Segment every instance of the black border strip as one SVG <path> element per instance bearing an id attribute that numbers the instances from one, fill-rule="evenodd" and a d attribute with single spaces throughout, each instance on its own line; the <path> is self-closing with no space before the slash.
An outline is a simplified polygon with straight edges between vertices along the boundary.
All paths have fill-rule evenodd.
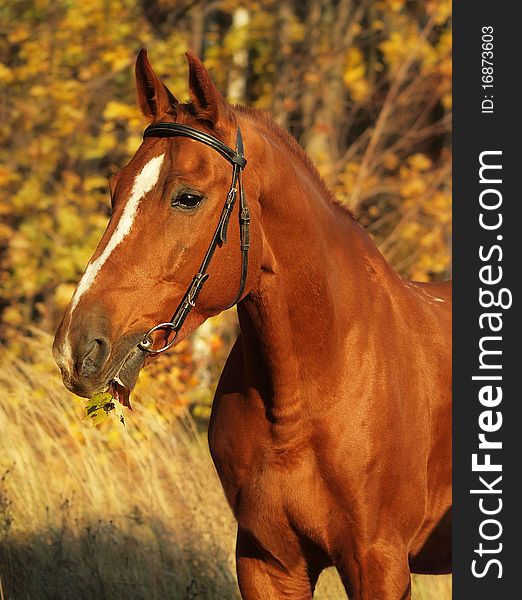
<path id="1" fill-rule="evenodd" d="M 522 401 L 516 372 L 522 369 L 517 363 L 521 353 L 517 346 L 521 330 L 518 297 L 514 289 L 516 276 L 520 273 L 521 203 L 518 179 L 522 172 L 522 165 L 518 164 L 522 153 L 518 146 L 521 133 L 519 87 L 522 28 L 515 14 L 516 2 L 460 1 L 453 4 L 454 29 L 453 46 L 454 85 L 453 204 L 454 229 L 453 240 L 454 315 L 453 327 L 454 375 L 453 414 L 454 515 L 453 560 L 453 597 L 459 600 L 476 600 L 517 596 L 520 552 L 516 535 L 522 519 L 518 512 L 522 505 L 519 479 L 522 460 Z M 501 312 L 502 330 L 496 333 L 502 340 L 488 341 L 503 352 L 494 359 L 502 363 L 501 371 L 479 369 L 480 339 L 492 333 L 479 327 L 479 317 L 483 312 Z M 497 189 L 502 196 L 502 226 L 489 232 L 480 226 L 480 194 L 487 186 Z M 493 89 L 482 89 L 482 27 L 493 26 Z M 489 382 L 471 379 L 474 375 L 501 374 L 502 402 L 496 407 L 486 407 L 479 402 L 479 390 Z M 484 160 L 502 162 L 501 184 L 481 184 L 479 180 L 480 154 L 485 151 L 502 151 L 502 155 Z M 502 449 L 479 451 L 480 415 L 487 410 L 493 411 L 491 425 L 498 422 L 500 411 L 503 425 L 497 431 L 486 434 L 488 439 L 502 441 Z M 511 309 L 480 307 L 479 287 L 498 293 L 502 287 L 510 289 L 514 296 Z M 490 452 L 492 464 L 502 464 L 502 472 L 473 472 L 471 455 L 478 454 L 478 462 L 485 462 L 484 454 Z M 481 538 L 480 526 L 486 519 L 497 520 L 503 531 L 495 541 Z M 483 285 L 479 279 L 480 267 L 492 265 L 492 275 L 498 275 L 498 266 L 502 266 L 502 281 L 497 285 Z M 494 538 L 501 529 L 495 522 L 482 524 L 482 533 Z M 486 489 L 479 479 L 480 475 L 499 493 L 470 494 L 471 489 Z M 480 260 L 479 249 L 483 245 L 483 256 L 496 244 L 502 248 L 502 260 L 498 250 L 493 252 L 489 261 Z M 486 96 L 493 98 L 493 113 L 483 113 L 481 105 Z M 498 515 L 485 515 L 480 508 L 480 498 L 484 498 L 481 508 L 492 511 L 502 506 Z M 472 560 L 477 560 L 474 570 L 483 577 L 473 576 Z M 493 222 L 495 210 L 485 215 Z M 495 485 L 491 485 L 499 475 L 503 479 Z M 492 201 L 495 195 L 493 191 L 486 199 Z M 488 178 L 495 179 L 491 170 Z"/>

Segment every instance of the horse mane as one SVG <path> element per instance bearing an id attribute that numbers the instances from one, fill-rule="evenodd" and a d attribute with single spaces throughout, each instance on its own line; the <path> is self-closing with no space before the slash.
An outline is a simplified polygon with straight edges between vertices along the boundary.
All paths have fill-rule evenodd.
<path id="1" fill-rule="evenodd" d="M 233 105 L 231 108 L 254 121 L 266 127 L 269 131 L 277 136 L 293 154 L 307 169 L 311 174 L 325 194 L 329 201 L 349 214 L 355 220 L 354 214 L 351 209 L 340 202 L 330 189 L 321 175 L 313 161 L 295 138 L 288 132 L 277 124 L 268 112 L 251 107 L 246 107 L 242 105 Z"/>

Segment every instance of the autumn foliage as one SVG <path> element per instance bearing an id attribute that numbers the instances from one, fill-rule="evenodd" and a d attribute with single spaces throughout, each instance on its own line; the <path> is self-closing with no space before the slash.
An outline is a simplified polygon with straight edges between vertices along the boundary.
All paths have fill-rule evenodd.
<path id="1" fill-rule="evenodd" d="M 201 55 L 227 99 L 267 110 L 302 143 L 341 202 L 351 207 L 402 275 L 423 280 L 447 278 L 450 269 L 451 195 L 449 134 L 451 122 L 451 58 L 450 1 L 360 0 L 262 0 L 246 4 L 238 1 L 158 0 L 11 0 L 0 8 L 0 127 L 2 142 L 0 149 L 0 290 L 1 340 L 15 345 L 17 333 L 31 323 L 49 331 L 54 330 L 78 280 L 105 227 L 109 216 L 108 178 L 125 164 L 140 144 L 144 121 L 136 105 L 132 68 L 139 47 L 147 46 L 156 70 L 181 99 L 187 95 L 184 51 L 191 48 Z"/>

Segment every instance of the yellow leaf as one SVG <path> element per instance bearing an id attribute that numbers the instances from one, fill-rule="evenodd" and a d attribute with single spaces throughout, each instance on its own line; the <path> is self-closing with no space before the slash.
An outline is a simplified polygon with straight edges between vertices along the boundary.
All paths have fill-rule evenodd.
<path id="1" fill-rule="evenodd" d="M 57 286 L 54 294 L 54 298 L 57 305 L 60 309 L 64 309 L 69 303 L 76 287 L 72 284 L 64 283 Z"/>
<path id="2" fill-rule="evenodd" d="M 24 41 L 28 39 L 30 35 L 30 29 L 24 26 L 20 26 L 15 28 L 11 31 L 7 37 L 8 41 L 12 44 L 17 44 Z"/>
<path id="3" fill-rule="evenodd" d="M 412 155 L 408 158 L 408 162 L 410 166 L 419 171 L 425 171 L 431 168 L 433 162 L 425 154 L 421 153 L 417 153 Z"/>
<path id="4" fill-rule="evenodd" d="M 116 119 L 120 119 L 127 120 L 136 117 L 137 109 L 134 107 L 124 103 L 115 101 L 110 101 L 106 106 L 103 115 L 106 120 L 111 121 Z"/>
<path id="5" fill-rule="evenodd" d="M 399 163 L 399 159 L 397 155 L 391 152 L 387 152 L 385 156 L 383 161 L 384 165 L 388 170 L 392 171 L 396 169 L 398 167 Z"/>
<path id="6" fill-rule="evenodd" d="M 100 392 L 93 395 L 87 402 L 85 406 L 85 416 L 90 417 L 101 409 L 105 410 L 105 412 L 109 412 L 111 409 L 110 405 L 113 403 L 114 398 L 110 392 Z"/>
<path id="7" fill-rule="evenodd" d="M 90 192 L 96 189 L 103 188 L 107 188 L 107 178 L 100 176 L 89 176 L 84 181 L 84 187 L 87 192 Z"/>
<path id="8" fill-rule="evenodd" d="M 0 63 L 0 81 L 2 81 L 6 83 L 9 83 L 13 81 L 14 77 L 12 70 L 6 65 L 4 63 Z"/>
<path id="9" fill-rule="evenodd" d="M 114 410 L 120 422 L 125 426 L 122 407 L 118 401 L 109 391 L 94 394 L 87 402 L 85 406 L 85 410 L 84 419 L 87 419 L 93 426 L 97 426 L 107 420 L 110 412 Z"/>
<path id="10" fill-rule="evenodd" d="M 345 70 L 343 76 L 343 80 L 346 86 L 350 91 L 353 98 L 357 101 L 363 101 L 367 96 L 369 92 L 369 85 L 366 79 L 366 66 L 363 55 L 360 49 L 356 47 L 352 47 L 347 51 L 345 59 Z"/>

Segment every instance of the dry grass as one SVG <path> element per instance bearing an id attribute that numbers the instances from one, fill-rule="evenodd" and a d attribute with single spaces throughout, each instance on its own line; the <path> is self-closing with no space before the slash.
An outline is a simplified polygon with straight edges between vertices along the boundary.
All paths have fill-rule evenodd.
<path id="1" fill-rule="evenodd" d="M 154 382 L 147 381 L 147 390 L 138 387 L 134 413 L 128 415 L 125 431 L 113 418 L 108 425 L 94 430 L 79 419 L 82 403 L 64 389 L 50 357 L 50 338 L 42 334 L 24 341 L 24 360 L 0 349 L 0 591 L 6 600 L 94 600 L 155 600 L 238 599 L 233 556 L 235 526 L 208 454 L 205 440 L 190 421 L 158 407 L 154 401 Z M 414 582 L 414 597 L 418 600 L 442 600 L 451 598 L 451 580 L 446 578 L 417 578 Z M 345 599 L 334 571 L 323 574 L 316 596 L 324 600 Z"/>

